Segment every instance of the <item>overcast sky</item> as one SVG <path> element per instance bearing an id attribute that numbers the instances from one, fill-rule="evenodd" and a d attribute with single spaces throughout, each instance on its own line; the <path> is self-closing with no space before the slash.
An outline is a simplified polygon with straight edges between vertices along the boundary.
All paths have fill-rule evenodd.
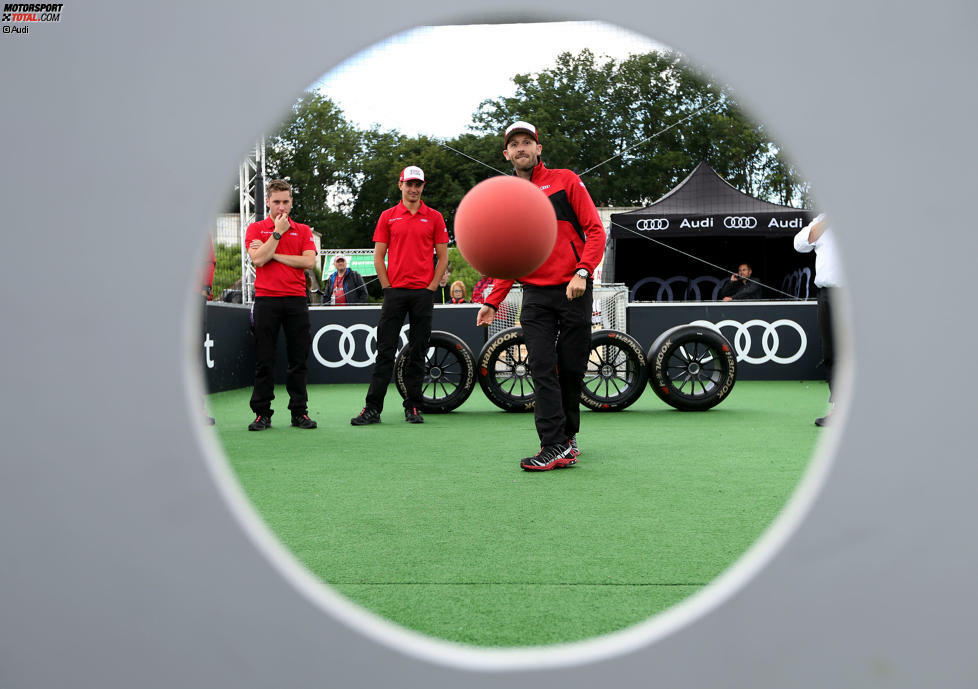
<path id="1" fill-rule="evenodd" d="M 561 22 L 551 23 L 421 27 L 392 37 L 350 58 L 325 75 L 310 88 L 324 93 L 340 106 L 349 120 L 363 129 L 377 123 L 384 129 L 395 129 L 408 136 L 422 134 L 449 139 L 467 131 L 472 115 L 483 100 L 513 95 L 512 76 L 521 73 L 535 73 L 553 65 L 558 54 L 567 51 L 576 53 L 587 47 L 597 56 L 620 57 L 666 47 L 641 35 L 601 22 Z M 404 69 L 407 64 L 418 65 L 418 71 Z"/>

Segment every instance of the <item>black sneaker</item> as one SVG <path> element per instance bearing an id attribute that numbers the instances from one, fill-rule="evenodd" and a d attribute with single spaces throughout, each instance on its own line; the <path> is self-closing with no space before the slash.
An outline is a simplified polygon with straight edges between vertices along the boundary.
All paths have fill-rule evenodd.
<path id="1" fill-rule="evenodd" d="M 313 429 L 317 428 L 317 422 L 309 418 L 308 414 L 304 414 L 299 416 L 293 416 L 291 422 L 291 426 L 305 429 Z"/>
<path id="2" fill-rule="evenodd" d="M 260 431 L 268 429 L 272 425 L 270 416 L 262 415 L 258 415 L 256 419 L 248 426 L 248 431 Z"/>
<path id="3" fill-rule="evenodd" d="M 573 457 L 576 458 L 580 456 L 580 451 L 576 439 L 576 434 L 568 439 L 568 443 L 571 449 Z"/>
<path id="4" fill-rule="evenodd" d="M 380 414 L 376 410 L 366 407 L 365 406 L 359 415 L 351 419 L 351 425 L 360 426 L 372 424 L 381 422 Z"/>
<path id="5" fill-rule="evenodd" d="M 522 459 L 520 463 L 521 468 L 528 471 L 545 471 L 570 466 L 576 463 L 576 458 L 573 456 L 571 446 L 567 443 L 543 447 L 540 452 L 535 456 Z"/>
<path id="6" fill-rule="evenodd" d="M 421 414 L 420 410 L 415 407 L 405 408 L 405 419 L 408 423 L 419 424 L 424 423 L 424 420 Z"/>

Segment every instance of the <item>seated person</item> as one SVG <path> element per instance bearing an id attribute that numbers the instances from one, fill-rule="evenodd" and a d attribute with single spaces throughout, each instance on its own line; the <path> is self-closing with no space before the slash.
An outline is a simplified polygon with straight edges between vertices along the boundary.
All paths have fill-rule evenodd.
<path id="1" fill-rule="evenodd" d="M 481 273 L 479 273 L 480 277 L 479 281 L 475 285 L 473 289 L 472 299 L 472 303 L 484 303 L 485 296 L 483 291 L 492 284 L 493 280 L 494 279 Z"/>
<path id="2" fill-rule="evenodd" d="M 450 289 L 451 297 L 449 303 L 456 304 L 462 304 L 467 303 L 465 285 L 461 280 L 453 282 Z"/>
<path id="3" fill-rule="evenodd" d="M 760 299 L 762 294 L 762 286 L 757 282 L 750 279 L 752 273 L 752 269 L 750 265 L 746 263 L 741 263 L 738 269 L 738 273 L 731 275 L 731 279 L 720 288 L 719 296 L 722 301 L 743 300 Z"/>
<path id="4" fill-rule="evenodd" d="M 436 304 L 447 304 L 451 303 L 451 292 L 448 283 L 450 278 L 451 270 L 449 267 L 439 280 L 439 284 L 433 295 L 433 302 Z"/>
<path id="5" fill-rule="evenodd" d="M 326 278 L 323 293 L 323 303 L 338 305 L 367 303 L 367 291 L 364 279 L 357 271 L 348 268 L 348 260 L 346 256 L 339 254 L 334 259 L 333 264 L 336 270 Z"/>

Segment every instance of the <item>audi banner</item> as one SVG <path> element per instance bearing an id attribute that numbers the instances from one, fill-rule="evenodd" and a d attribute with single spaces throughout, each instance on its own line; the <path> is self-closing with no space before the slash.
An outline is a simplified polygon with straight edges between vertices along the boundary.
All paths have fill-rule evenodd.
<path id="1" fill-rule="evenodd" d="M 699 324 L 719 330 L 735 349 L 738 367 L 738 380 L 824 380 L 824 371 L 819 364 L 821 357 L 815 301 L 805 302 L 745 302 L 629 304 L 627 311 L 629 333 L 646 347 L 665 330 L 681 324 Z"/>
<path id="2" fill-rule="evenodd" d="M 745 213 L 726 213 L 705 215 L 689 214 L 645 215 L 638 211 L 611 215 L 611 237 L 616 238 L 628 238 L 636 236 L 669 237 L 712 236 L 792 236 L 807 224 L 813 216 L 810 211 L 790 209 L 792 211 Z"/>
<path id="3" fill-rule="evenodd" d="M 375 357 L 376 329 L 380 313 L 380 305 L 325 307 L 310 307 L 310 317 L 312 344 L 308 361 L 309 383 L 368 383 Z M 208 390 L 212 392 L 250 386 L 254 383 L 255 349 L 250 329 L 250 307 L 212 302 L 207 305 L 203 334 L 203 362 Z M 485 329 L 474 325 L 480 304 L 435 306 L 432 328 L 452 333 L 463 339 L 477 355 L 485 341 Z M 284 385 L 286 366 L 284 335 L 280 334 L 277 350 L 276 382 Z M 405 320 L 399 347 L 407 342 L 407 324 Z"/>
<path id="4" fill-rule="evenodd" d="M 820 366 L 821 351 L 818 339 L 815 302 L 721 302 L 717 303 L 629 304 L 627 308 L 627 331 L 647 349 L 658 335 L 675 325 L 697 323 L 716 328 L 730 341 L 736 352 L 739 378 L 745 380 L 815 380 L 824 378 Z M 371 305 L 351 307 L 314 307 L 310 309 L 312 344 L 308 362 L 310 383 L 368 383 L 375 355 L 376 329 L 381 307 Z M 203 366 L 208 390 L 212 392 L 252 386 L 255 360 L 253 339 L 250 330 L 250 307 L 223 303 L 209 303 L 205 310 L 205 322 L 201 333 Z M 452 306 L 435 306 L 432 329 L 450 332 L 464 340 L 477 356 L 485 341 L 486 329 L 474 326 L 479 304 Z M 276 381 L 284 384 L 286 367 L 284 336 L 280 336 L 277 352 Z M 407 325 L 402 329 L 401 346 L 407 341 Z"/>
<path id="5" fill-rule="evenodd" d="M 664 196 L 646 207 L 611 215 L 611 237 L 618 238 L 640 236 L 667 237 L 716 236 L 784 236 L 795 234 L 816 215 L 810 211 L 764 201 L 741 191 L 724 179 L 705 162 L 700 162 L 689 175 Z"/>

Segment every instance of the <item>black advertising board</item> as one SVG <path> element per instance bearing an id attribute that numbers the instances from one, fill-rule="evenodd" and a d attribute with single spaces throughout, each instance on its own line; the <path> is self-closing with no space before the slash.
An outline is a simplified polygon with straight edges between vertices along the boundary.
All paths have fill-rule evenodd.
<path id="1" fill-rule="evenodd" d="M 627 330 L 647 349 L 658 335 L 675 325 L 704 321 L 718 327 L 735 348 L 738 360 L 738 380 L 813 380 L 822 378 L 820 344 L 818 340 L 815 301 L 800 302 L 731 302 L 631 304 L 627 307 Z M 309 383 L 368 383 L 372 370 L 376 325 L 381 311 L 378 305 L 339 307 L 310 307 L 312 345 L 309 360 Z M 207 306 L 202 341 L 203 366 L 208 390 L 212 392 L 252 386 L 254 371 L 254 342 L 249 330 L 249 306 L 212 303 Z M 479 304 L 434 307 L 433 329 L 453 333 L 465 341 L 477 356 L 485 341 L 486 329 L 474 326 Z M 276 368 L 276 382 L 284 383 L 286 370 L 284 338 L 280 338 Z M 401 342 L 407 342 L 405 325 Z"/>
<path id="2" fill-rule="evenodd" d="M 821 349 L 818 334 L 815 301 L 786 302 L 727 302 L 630 304 L 627 309 L 628 332 L 647 350 L 658 335 L 677 325 L 699 322 L 705 322 L 717 327 L 730 342 L 737 354 L 738 380 L 815 380 L 824 378 L 824 370 L 820 367 Z"/>
<path id="3" fill-rule="evenodd" d="M 308 362 L 310 384 L 329 383 L 369 383 L 375 349 L 375 331 L 380 313 L 380 305 L 358 306 L 331 306 L 309 307 L 312 345 Z M 212 392 L 250 386 L 254 381 L 255 350 L 250 328 L 250 306 L 217 303 L 207 305 L 204 332 L 203 361 L 208 390 Z M 434 307 L 432 329 L 450 332 L 462 338 L 477 355 L 485 341 L 485 329 L 474 326 L 480 304 L 438 305 Z M 276 383 L 284 383 L 286 367 L 284 336 L 280 335 L 277 351 Z M 401 342 L 406 343 L 406 319 Z"/>

